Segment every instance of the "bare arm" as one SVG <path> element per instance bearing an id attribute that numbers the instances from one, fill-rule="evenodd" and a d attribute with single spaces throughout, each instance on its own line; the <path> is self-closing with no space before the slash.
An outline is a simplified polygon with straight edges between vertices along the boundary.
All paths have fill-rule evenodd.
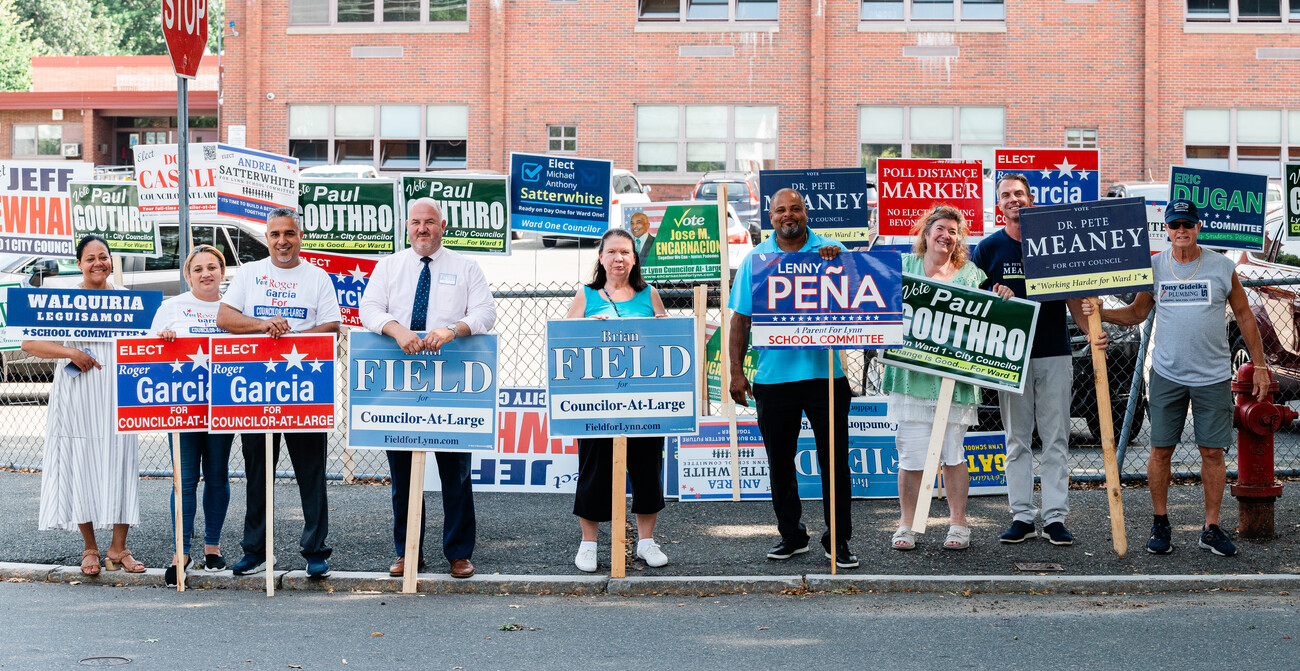
<path id="1" fill-rule="evenodd" d="M 22 342 L 21 349 L 32 356 L 48 359 L 68 358 L 84 372 L 94 368 L 102 368 L 101 364 L 90 355 L 80 350 L 62 345 L 56 342 L 27 340 Z"/>
<path id="2" fill-rule="evenodd" d="M 565 318 L 582 318 L 585 314 L 585 291 L 580 287 L 574 297 Z"/>
<path id="3" fill-rule="evenodd" d="M 1250 307 L 1247 297 L 1235 271 L 1232 276 L 1232 285 L 1229 293 L 1228 300 L 1243 339 L 1247 347 L 1251 360 L 1254 365 L 1253 384 L 1255 395 L 1261 402 L 1268 393 L 1271 380 L 1256 319 Z"/>
<path id="4" fill-rule="evenodd" d="M 1155 306 L 1155 301 L 1149 292 L 1140 292 L 1132 303 L 1124 307 L 1113 309 L 1101 308 L 1101 321 L 1127 326 L 1137 325 L 1145 321 Z M 1090 308 L 1085 308 L 1081 310 L 1085 316 L 1089 313 Z"/>
<path id="5" fill-rule="evenodd" d="M 728 345 L 730 356 L 730 387 L 729 392 L 733 401 L 742 406 L 749 407 L 747 397 L 752 397 L 752 389 L 744 373 L 743 362 L 749 347 L 749 343 L 752 321 L 752 317 L 733 311 L 730 324 L 730 335 Z"/>
<path id="6" fill-rule="evenodd" d="M 656 288 L 650 286 L 651 296 L 651 302 L 655 317 L 667 317 L 666 309 L 663 304 L 660 296 Z"/>

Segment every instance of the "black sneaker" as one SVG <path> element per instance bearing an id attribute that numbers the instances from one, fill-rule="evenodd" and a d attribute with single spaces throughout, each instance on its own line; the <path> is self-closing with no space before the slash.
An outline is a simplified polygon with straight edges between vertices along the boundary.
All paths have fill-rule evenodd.
<path id="1" fill-rule="evenodd" d="M 769 550 L 767 554 L 767 558 L 775 560 L 783 560 L 788 559 L 794 555 L 809 552 L 808 541 L 806 538 L 801 544 L 796 544 L 794 541 L 783 539 L 780 543 Z"/>
<path id="2" fill-rule="evenodd" d="M 1038 534 L 1033 524 L 1017 520 L 999 537 L 1002 543 L 1012 544 L 1019 543 L 1031 538 L 1037 538 Z"/>
<path id="3" fill-rule="evenodd" d="M 236 576 L 241 576 L 257 574 L 265 570 L 265 558 L 251 553 L 248 553 L 232 567 L 232 574 Z"/>
<path id="4" fill-rule="evenodd" d="M 176 587 L 178 582 L 178 571 L 177 566 L 173 564 L 167 567 L 164 574 L 164 579 L 166 587 Z M 192 562 L 190 557 L 186 557 L 185 566 L 187 570 L 190 567 Z"/>
<path id="5" fill-rule="evenodd" d="M 1074 540 L 1073 536 L 1063 523 L 1059 521 L 1047 524 L 1043 528 L 1043 537 L 1047 539 L 1051 544 L 1059 546 L 1068 546 L 1073 544 Z"/>
<path id="6" fill-rule="evenodd" d="M 209 572 L 218 572 L 226 568 L 226 563 L 224 557 L 219 554 L 205 554 L 205 570 Z"/>
<path id="7" fill-rule="evenodd" d="M 1202 530 L 1198 543 L 1199 547 L 1209 550 L 1215 555 L 1224 556 L 1233 556 L 1237 554 L 1238 549 L 1225 532 L 1215 523 Z"/>
<path id="8" fill-rule="evenodd" d="M 1151 535 L 1147 544 L 1147 552 L 1154 554 L 1163 555 L 1173 553 L 1174 547 L 1171 542 L 1171 525 L 1166 521 L 1155 521 L 1152 526 Z"/>
<path id="9" fill-rule="evenodd" d="M 858 568 L 860 564 L 857 557 L 852 552 L 849 548 L 846 540 L 839 540 L 836 545 L 837 550 L 836 553 L 835 563 L 838 568 Z M 824 537 L 822 540 L 825 558 L 830 559 L 831 557 L 829 539 Z"/>

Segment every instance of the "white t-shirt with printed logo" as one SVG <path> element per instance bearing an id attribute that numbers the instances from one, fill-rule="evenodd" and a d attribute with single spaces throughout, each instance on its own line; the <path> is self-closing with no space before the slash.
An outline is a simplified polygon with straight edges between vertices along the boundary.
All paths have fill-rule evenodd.
<path id="1" fill-rule="evenodd" d="M 153 335 L 165 330 L 175 331 L 179 336 L 200 336 L 226 333 L 215 325 L 220 304 L 220 300 L 212 302 L 204 301 L 194 296 L 192 291 L 164 300 L 152 322 L 150 331 Z"/>
<path id="2" fill-rule="evenodd" d="M 247 316 L 263 320 L 282 315 L 294 331 L 304 331 L 329 322 L 342 322 L 342 316 L 332 281 L 324 270 L 303 260 L 295 267 L 287 269 L 276 267 L 269 258 L 243 265 L 232 280 L 221 301 Z"/>

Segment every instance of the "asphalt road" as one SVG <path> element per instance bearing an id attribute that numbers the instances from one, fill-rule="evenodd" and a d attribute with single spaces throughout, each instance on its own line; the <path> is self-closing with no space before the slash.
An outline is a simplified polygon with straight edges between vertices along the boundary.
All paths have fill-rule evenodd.
<path id="1" fill-rule="evenodd" d="M 1237 593 L 1016 596 L 987 595 L 835 594 L 668 598 L 343 595 L 284 593 L 270 599 L 255 592 L 192 590 L 180 595 L 161 588 L 122 588 L 41 584 L 0 584 L 0 606 L 7 615 L 0 669 L 80 668 L 78 661 L 94 657 L 124 657 L 127 669 L 522 669 L 629 668 L 742 670 L 786 668 L 995 669 L 1219 669 L 1238 661 L 1263 669 L 1294 668 L 1300 645 L 1300 599 L 1285 593 Z"/>

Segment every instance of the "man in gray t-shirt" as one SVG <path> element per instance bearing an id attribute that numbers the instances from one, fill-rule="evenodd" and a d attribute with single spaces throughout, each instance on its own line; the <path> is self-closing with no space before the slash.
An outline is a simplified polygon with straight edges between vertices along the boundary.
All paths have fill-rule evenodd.
<path id="1" fill-rule="evenodd" d="M 1151 452 L 1148 464 L 1148 480 L 1153 502 L 1154 522 L 1147 548 L 1152 554 L 1167 554 L 1173 551 L 1167 505 L 1173 451 L 1182 434 L 1189 403 L 1192 409 L 1195 436 L 1202 459 L 1201 476 L 1205 494 L 1206 523 L 1201 532 L 1199 546 L 1221 556 L 1233 556 L 1238 550 L 1218 524 L 1226 477 L 1225 452 L 1233 444 L 1230 348 L 1226 323 L 1219 323 L 1230 306 L 1255 368 L 1253 378 L 1254 392 L 1261 401 L 1268 392 L 1270 380 L 1257 324 L 1232 262 L 1224 256 L 1196 244 L 1201 227 L 1196 206 L 1186 199 L 1170 202 L 1164 218 L 1171 248 L 1152 257 L 1155 292 L 1139 294 L 1132 304 L 1118 309 L 1101 309 L 1101 320 L 1130 326 L 1143 322 L 1154 307 L 1156 314 L 1148 408 L 1151 427 Z"/>

